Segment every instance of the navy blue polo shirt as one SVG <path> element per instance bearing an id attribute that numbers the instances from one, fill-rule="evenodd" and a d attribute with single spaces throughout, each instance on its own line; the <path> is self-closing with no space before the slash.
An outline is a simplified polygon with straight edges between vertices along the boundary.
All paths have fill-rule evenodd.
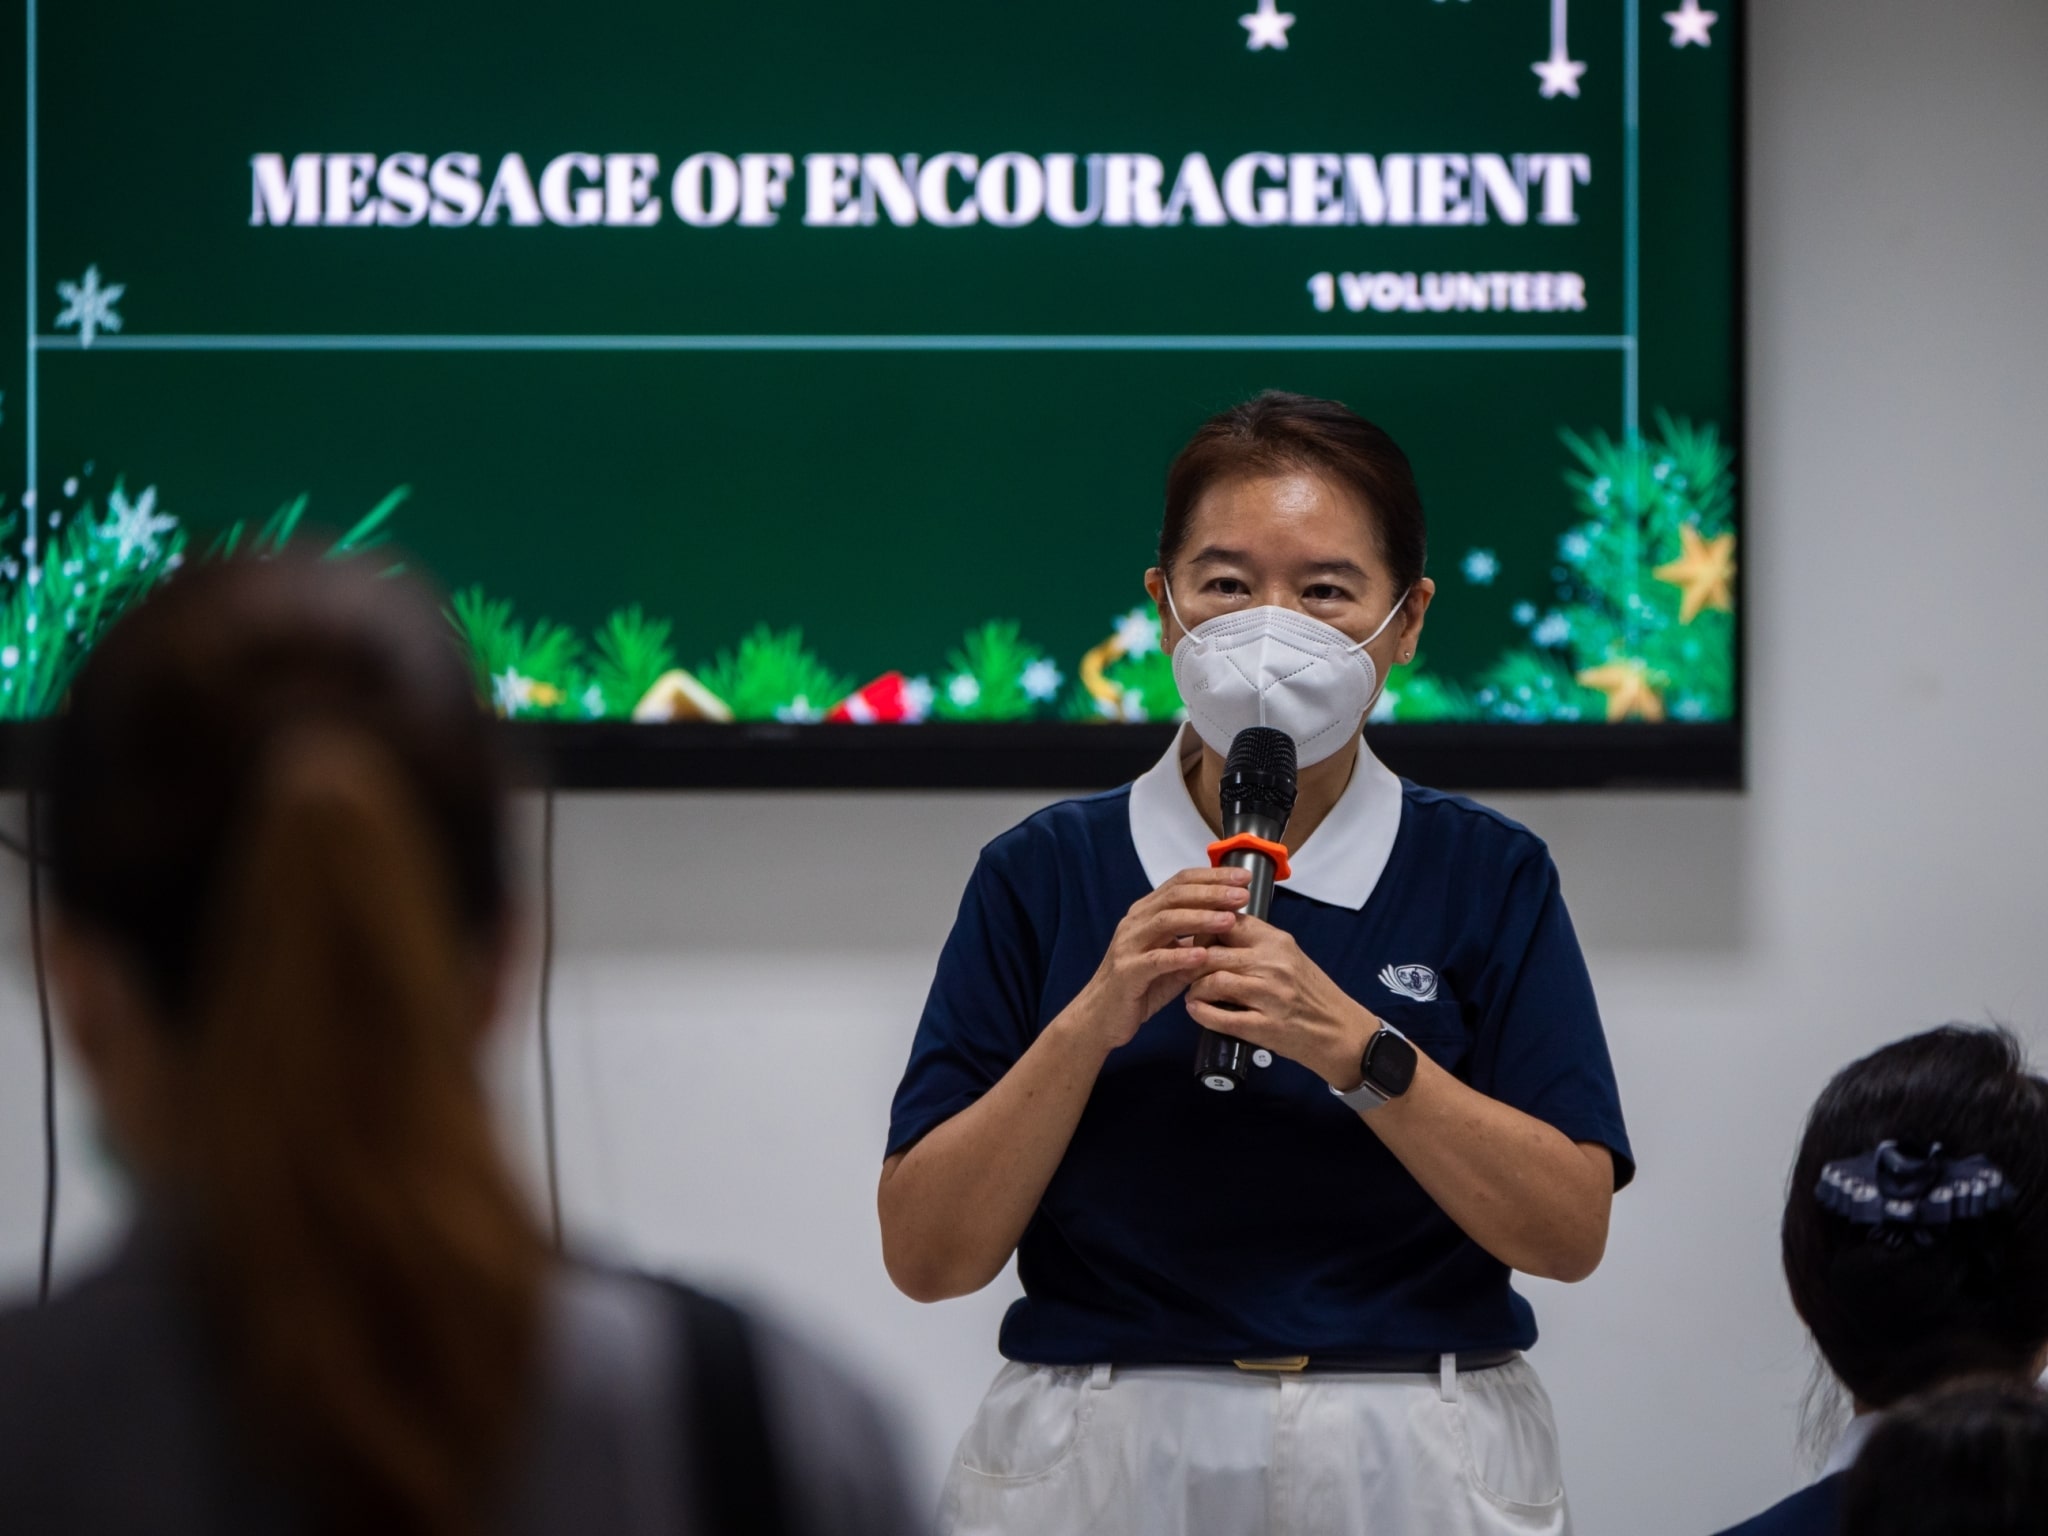
<path id="1" fill-rule="evenodd" d="M 1239 1357 L 1528 1348 L 1537 1337 L 1533 1313 L 1504 1266 L 1461 1232 L 1359 1118 L 1310 1070 L 1279 1057 L 1233 1094 L 1205 1090 L 1192 1075 L 1198 1027 L 1176 999 L 1108 1057 L 1067 1150 L 1017 1248 L 1024 1295 L 1006 1314 L 999 1347 L 1012 1360 L 1049 1364 L 1226 1362 Z M 1546 848 L 1531 832 L 1477 803 L 1396 780 L 1380 768 L 1386 784 L 1386 861 L 1357 910 L 1279 887 L 1270 915 L 1338 985 L 1471 1087 L 1614 1153 L 1618 1188 L 1634 1170 L 1593 991 Z M 900 1152 L 987 1092 L 1092 977 L 1120 919 L 1168 873 L 1140 862 L 1127 787 L 1045 808 L 983 849 L 942 956 L 893 1107 L 887 1150 Z"/>

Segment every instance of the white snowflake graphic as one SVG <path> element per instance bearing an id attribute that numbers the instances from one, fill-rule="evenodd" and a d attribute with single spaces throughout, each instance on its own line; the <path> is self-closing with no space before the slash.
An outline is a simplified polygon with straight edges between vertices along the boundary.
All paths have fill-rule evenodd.
<path id="1" fill-rule="evenodd" d="M 1577 563 L 1586 559 L 1591 551 L 1591 541 L 1583 531 L 1575 530 L 1562 536 L 1559 542 L 1559 550 L 1562 557 L 1571 562 Z"/>
<path id="2" fill-rule="evenodd" d="M 798 694 L 785 705 L 780 706 L 774 711 L 776 720 L 786 723 L 816 723 L 824 718 L 824 710 L 812 704 L 807 695 Z"/>
<path id="3" fill-rule="evenodd" d="M 531 705 L 534 698 L 535 682 L 509 667 L 503 672 L 492 677 L 493 698 L 499 714 L 507 718 L 513 718 Z"/>
<path id="4" fill-rule="evenodd" d="M 1027 697 L 1040 702 L 1048 701 L 1055 697 L 1064 677 L 1054 662 L 1046 658 L 1039 658 L 1028 664 L 1021 673 L 1020 684 Z"/>
<path id="5" fill-rule="evenodd" d="M 98 269 L 95 263 L 89 266 L 80 282 L 60 281 L 57 285 L 58 295 L 66 301 L 66 307 L 56 316 L 55 325 L 59 330 L 77 326 L 81 348 L 90 348 L 99 332 L 118 333 L 122 328 L 121 318 L 113 307 L 125 292 L 125 284 L 102 285 Z"/>
<path id="6" fill-rule="evenodd" d="M 906 723 L 918 723 L 928 716 L 934 700 L 934 689 L 929 679 L 922 675 L 905 679 L 902 692 Z"/>
<path id="7" fill-rule="evenodd" d="M 1475 548 L 1467 552 L 1462 563 L 1462 569 L 1467 581 L 1475 585 L 1490 585 L 1499 572 L 1499 561 L 1494 551 L 1489 549 Z"/>
<path id="8" fill-rule="evenodd" d="M 1135 608 L 1115 622 L 1116 636 L 1126 656 L 1141 657 L 1159 649 L 1160 627 L 1157 615 L 1143 608 Z"/>
<path id="9" fill-rule="evenodd" d="M 125 563 L 138 552 L 153 560 L 159 551 L 159 537 L 177 528 L 176 517 L 156 514 L 156 487 L 146 487 L 132 503 L 118 483 L 109 495 L 110 518 L 98 529 L 98 537 L 117 541 L 116 563 Z"/>
<path id="10" fill-rule="evenodd" d="M 1563 614 L 1552 612 L 1531 630 L 1531 638 L 1538 646 L 1549 647 L 1561 646 L 1569 640 L 1571 633 L 1571 624 Z"/>
<path id="11" fill-rule="evenodd" d="M 963 708 L 970 708 L 979 700 L 981 692 L 980 683 L 971 674 L 960 673 L 953 676 L 947 683 L 947 695 L 954 705 Z"/>
<path id="12" fill-rule="evenodd" d="M 1528 601 L 1524 601 L 1516 604 L 1512 612 L 1514 620 L 1517 624 L 1525 627 L 1533 623 L 1537 616 L 1537 610 L 1534 604 Z"/>

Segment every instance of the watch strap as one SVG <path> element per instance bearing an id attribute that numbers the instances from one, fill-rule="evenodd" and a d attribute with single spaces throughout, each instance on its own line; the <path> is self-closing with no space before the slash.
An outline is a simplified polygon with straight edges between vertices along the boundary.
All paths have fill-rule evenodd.
<path id="1" fill-rule="evenodd" d="M 1331 1094 L 1361 1115 L 1365 1115 L 1391 1101 L 1392 1096 L 1375 1085 L 1369 1076 L 1365 1076 L 1358 1087 L 1348 1091 L 1330 1087 Z M 1399 1031 L 1382 1021 L 1379 1030 L 1371 1037 L 1361 1058 L 1361 1065 L 1372 1056 L 1374 1046 L 1385 1036 L 1392 1036 L 1413 1049 L 1412 1042 Z"/>

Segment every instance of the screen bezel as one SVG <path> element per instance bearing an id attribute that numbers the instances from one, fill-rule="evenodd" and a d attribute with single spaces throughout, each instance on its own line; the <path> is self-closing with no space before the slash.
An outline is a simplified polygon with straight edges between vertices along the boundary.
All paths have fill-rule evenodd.
<path id="1" fill-rule="evenodd" d="M 1176 726 L 1043 722 L 1009 724 L 928 722 L 912 726 L 788 725 L 772 722 L 661 724 L 602 722 L 506 722 L 499 727 L 517 781 L 522 787 L 585 791 L 707 790 L 1100 790 L 1127 782 L 1156 761 Z M 1576 724 L 1388 723 L 1368 728 L 1373 751 L 1397 773 L 1418 783 L 1454 791 L 1670 790 L 1746 791 L 1748 667 L 1746 579 L 1739 563 L 1734 576 L 1735 707 L 1731 720 L 1707 722 L 1592 722 Z M 1732 392 L 1726 435 L 1738 472 L 1736 527 L 1745 546 L 1750 532 L 1746 447 L 1748 276 L 1748 31 L 1744 24 L 1733 67 L 1731 260 Z M 31 792 L 45 786 L 49 720 L 0 721 L 0 789 Z"/>
<path id="2" fill-rule="evenodd" d="M 893 790 L 1101 790 L 1128 782 L 1158 760 L 1177 725 L 1141 725 L 932 723 L 908 728 L 754 723 L 732 724 L 504 723 L 500 734 L 518 786 L 576 791 Z M 1369 728 L 1372 750 L 1401 776 L 1441 789 L 1494 791 L 1636 789 L 1739 791 L 1745 787 L 1743 733 L 1736 722 L 1688 724 L 1626 722 L 1594 725 L 1386 724 Z M 0 786 L 16 792 L 46 788 L 50 721 L 0 723 Z"/>
<path id="3" fill-rule="evenodd" d="M 507 726 L 506 736 L 524 782 L 571 790 L 673 789 L 904 790 L 1102 790 L 1130 781 L 1160 758 L 1177 725 L 1112 725 L 1054 722 L 1022 725 L 933 723 L 908 728 L 761 724 L 720 725 L 536 724 Z M 1630 722 L 1593 725 L 1386 724 L 1369 729 L 1371 747 L 1398 775 L 1449 790 L 1679 789 L 1739 790 L 1745 786 L 1740 725 L 1730 722 L 1683 724 Z"/>

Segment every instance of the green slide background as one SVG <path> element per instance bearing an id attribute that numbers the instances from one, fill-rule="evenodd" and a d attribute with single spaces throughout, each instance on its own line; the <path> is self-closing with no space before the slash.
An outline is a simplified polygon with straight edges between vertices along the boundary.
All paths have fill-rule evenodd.
<path id="1" fill-rule="evenodd" d="M 1431 671 L 1466 686 L 1528 639 L 1527 612 L 1560 603 L 1559 539 L 1582 520 L 1560 431 L 1625 436 L 1628 378 L 1620 350 L 1296 350 L 1272 338 L 1614 336 L 1625 332 L 1628 20 L 1621 4 L 1571 4 L 1570 55 L 1587 65 L 1579 98 L 1542 99 L 1530 65 L 1548 52 L 1549 6 L 1529 0 L 1298 0 L 1287 50 L 1248 51 L 1238 1 L 1097 0 L 1084 8 L 847 3 L 656 6 L 214 0 L 201 7 L 42 1 L 36 8 L 35 286 L 37 458 L 44 507 L 106 493 L 118 475 L 204 538 L 308 493 L 310 519 L 344 526 L 399 484 L 412 488 L 390 533 L 436 579 L 587 630 L 629 602 L 671 621 L 679 659 L 693 666 L 758 624 L 796 625 L 833 670 L 857 681 L 891 669 L 938 678 L 966 629 L 1010 618 L 1065 674 L 1141 596 L 1166 461 L 1203 415 L 1265 386 L 1338 396 L 1391 430 L 1416 462 L 1432 524 Z M 774 228 L 688 228 L 667 208 L 654 228 L 251 228 L 249 157 L 256 152 L 476 152 L 487 180 L 500 154 L 647 151 L 669 172 L 693 151 L 1153 152 L 1173 170 L 1196 149 L 1216 167 L 1250 151 L 1587 153 L 1594 167 L 1575 225 L 1465 228 L 805 228 L 798 185 Z M 1738 6 L 1722 0 L 1711 49 L 1672 47 L 1657 4 L 1639 8 L 1640 418 L 1660 409 L 1732 436 L 1735 423 Z M 1214 349 L 579 351 L 149 350 L 148 337 L 445 336 L 1203 336 L 1268 338 Z M 1304 284 L 1314 271 L 1582 271 L 1592 303 L 1578 314 L 1317 314 Z M 15 111 L 1 130 L 0 483 L 12 512 L 27 478 L 26 121 Z M 83 350 L 57 324 L 59 290 L 91 266 L 123 288 L 120 331 Z M 1481 585 L 1460 569 L 1469 550 L 1492 550 L 1500 573 Z M 0 65 L 21 79 L 27 37 L 14 31 Z"/>

